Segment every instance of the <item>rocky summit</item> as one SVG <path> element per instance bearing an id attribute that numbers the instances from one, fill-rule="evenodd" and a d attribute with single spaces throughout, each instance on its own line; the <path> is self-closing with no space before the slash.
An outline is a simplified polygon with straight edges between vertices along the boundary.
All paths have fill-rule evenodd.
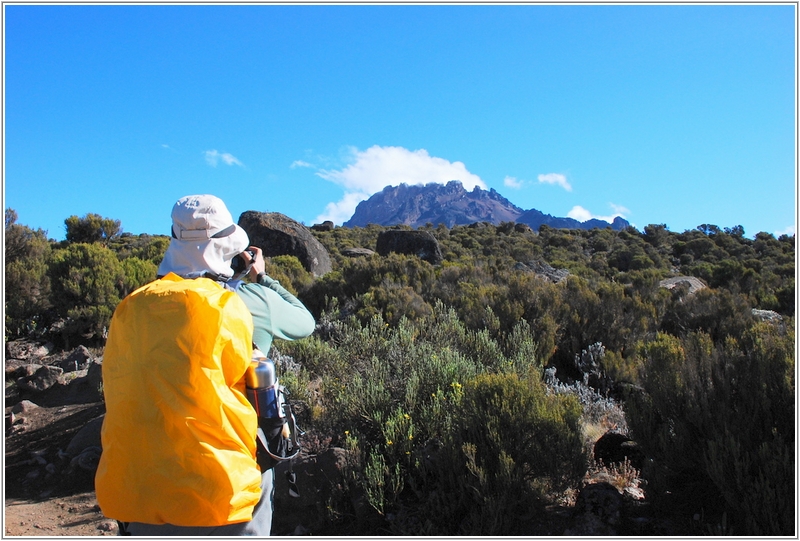
<path id="1" fill-rule="evenodd" d="M 487 191 L 477 187 L 468 192 L 459 181 L 453 180 L 446 184 L 408 185 L 388 186 L 359 204 L 350 220 L 344 223 L 344 227 L 364 227 L 370 224 L 385 226 L 406 225 L 416 228 L 430 224 L 443 224 L 448 227 L 484 222 L 497 225 L 504 221 L 525 224 L 536 230 L 542 225 L 558 228 L 582 229 L 609 228 L 620 230 L 630 225 L 628 221 L 618 217 L 611 223 L 595 219 L 581 222 L 571 218 L 554 217 L 534 209 L 526 210 L 516 206 L 493 189 Z"/>

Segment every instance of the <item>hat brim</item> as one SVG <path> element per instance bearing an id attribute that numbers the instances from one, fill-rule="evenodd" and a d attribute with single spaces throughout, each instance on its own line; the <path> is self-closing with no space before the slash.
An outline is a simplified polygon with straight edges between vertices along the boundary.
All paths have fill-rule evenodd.
<path id="1" fill-rule="evenodd" d="M 248 234 L 238 225 L 234 224 L 235 230 L 227 237 L 221 237 L 224 238 L 230 238 L 232 248 L 234 252 L 230 259 L 243 252 L 250 246 L 250 242 Z"/>
<path id="2" fill-rule="evenodd" d="M 159 275 L 166 275 L 169 271 L 184 277 L 198 276 L 208 272 L 221 276 L 233 276 L 231 265 L 233 258 L 247 249 L 250 245 L 249 236 L 240 226 L 236 225 L 231 234 L 202 241 L 197 241 L 172 239 L 158 271 Z"/>

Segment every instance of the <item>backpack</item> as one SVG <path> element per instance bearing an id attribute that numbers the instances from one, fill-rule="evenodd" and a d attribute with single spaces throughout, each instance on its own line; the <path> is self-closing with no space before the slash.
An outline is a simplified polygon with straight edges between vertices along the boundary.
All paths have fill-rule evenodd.
<path id="1" fill-rule="evenodd" d="M 196 526 L 216 526 L 249 520 L 261 496 L 261 473 L 257 460 L 257 416 L 246 396 L 245 374 L 252 355 L 252 316 L 238 295 L 205 278 L 185 280 L 172 273 L 133 292 L 115 309 L 104 354 L 103 374 L 106 411 L 102 431 L 102 453 L 95 481 L 97 498 L 104 515 L 121 521 Z"/>

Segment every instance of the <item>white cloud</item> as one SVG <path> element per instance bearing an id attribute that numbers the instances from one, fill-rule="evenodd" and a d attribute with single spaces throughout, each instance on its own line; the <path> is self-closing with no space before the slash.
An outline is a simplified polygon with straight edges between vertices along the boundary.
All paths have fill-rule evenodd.
<path id="1" fill-rule="evenodd" d="M 337 202 L 332 202 L 327 204 L 323 213 L 315 219 L 315 223 L 320 223 L 329 220 L 339 225 L 351 218 L 358 204 L 362 201 L 366 200 L 372 194 L 367 194 L 356 192 L 349 192 L 344 195 L 343 199 Z"/>
<path id="2" fill-rule="evenodd" d="M 504 186 L 514 189 L 521 189 L 523 185 L 524 181 L 514 178 L 516 177 L 506 176 L 504 180 Z"/>
<path id="3" fill-rule="evenodd" d="M 234 165 L 243 166 L 242 162 L 232 155 L 228 153 L 221 153 L 214 149 L 215 150 L 208 150 L 204 151 L 206 162 L 213 167 L 216 167 L 219 161 L 222 160 L 225 164 L 230 165 Z"/>
<path id="4" fill-rule="evenodd" d="M 555 184 L 560 186 L 567 191 L 572 191 L 572 188 L 565 175 L 557 173 L 550 173 L 546 174 L 542 174 L 538 175 L 538 179 L 539 183 Z"/>
<path id="5" fill-rule="evenodd" d="M 291 170 L 298 167 L 302 167 L 307 168 L 314 167 L 310 163 L 300 160 L 295 160 L 290 166 Z"/>
<path id="6" fill-rule="evenodd" d="M 617 205 L 613 203 L 608 204 L 611 206 L 613 211 L 615 212 L 614 217 L 619 216 L 625 217 L 625 215 L 627 215 L 631 213 L 631 211 L 625 207 L 620 205 Z"/>
<path id="7" fill-rule="evenodd" d="M 584 208 L 580 206 L 575 206 L 568 212 L 567 217 L 572 218 L 580 222 L 586 221 L 592 218 L 591 212 Z"/>
<path id="8" fill-rule="evenodd" d="M 593 219 L 603 220 L 611 224 L 616 217 L 620 217 L 625 218 L 625 215 L 631 213 L 628 209 L 622 206 L 616 205 L 612 203 L 611 205 L 614 214 L 607 216 L 595 215 L 581 206 L 574 206 L 567 215 L 567 217 L 572 218 L 580 222 L 584 222 Z"/>
<path id="9" fill-rule="evenodd" d="M 345 188 L 345 194 L 341 201 L 327 205 L 325 212 L 317 218 L 317 222 L 330 220 L 339 225 L 350 218 L 359 202 L 380 191 L 387 186 L 396 186 L 402 183 L 410 185 L 422 185 L 432 183 L 445 184 L 452 180 L 459 180 L 468 191 L 477 186 L 483 189 L 488 189 L 483 180 L 468 171 L 462 162 L 451 162 L 445 159 L 431 156 L 423 149 L 411 151 L 402 147 L 383 147 L 376 145 L 364 151 L 360 151 L 354 148 L 350 149 L 352 163 L 340 170 L 319 170 L 316 174 L 322 178 L 333 182 Z"/>
<path id="10" fill-rule="evenodd" d="M 796 229 L 794 225 L 791 225 L 782 230 L 774 232 L 774 236 L 777 238 L 781 236 L 782 235 L 786 235 L 791 236 L 796 234 Z"/>

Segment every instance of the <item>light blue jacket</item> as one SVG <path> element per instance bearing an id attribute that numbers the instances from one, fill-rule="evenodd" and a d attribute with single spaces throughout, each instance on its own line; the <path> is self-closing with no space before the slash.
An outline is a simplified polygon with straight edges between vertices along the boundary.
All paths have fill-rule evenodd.
<path id="1" fill-rule="evenodd" d="M 265 274 L 260 274 L 258 283 L 240 283 L 234 288 L 246 305 L 253 317 L 254 329 L 253 340 L 256 346 L 263 352 L 268 355 L 274 338 L 289 340 L 294 340 L 306 337 L 313 333 L 315 326 L 315 322 L 313 316 L 301 302 L 277 281 Z"/>

